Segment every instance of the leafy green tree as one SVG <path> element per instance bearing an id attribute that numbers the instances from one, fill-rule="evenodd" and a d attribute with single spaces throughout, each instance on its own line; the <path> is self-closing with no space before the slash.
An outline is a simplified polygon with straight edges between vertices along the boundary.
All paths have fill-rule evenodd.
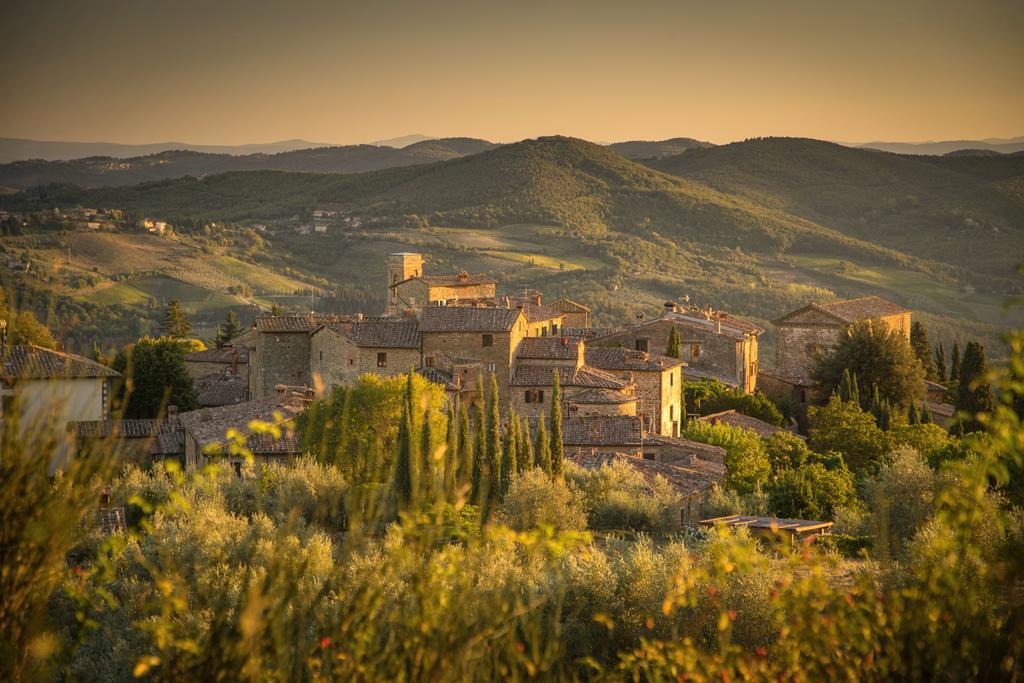
<path id="1" fill-rule="evenodd" d="M 771 465 L 764 440 L 753 431 L 722 424 L 711 424 L 693 420 L 687 426 L 681 435 L 683 438 L 722 447 L 726 450 L 725 463 L 725 486 L 743 495 L 752 493 L 766 482 L 771 470 Z"/>
<path id="2" fill-rule="evenodd" d="M 874 552 L 878 558 L 898 557 L 902 555 L 906 545 L 934 513 L 934 499 L 937 483 L 936 473 L 929 467 L 921 455 L 908 446 L 896 449 L 876 474 L 865 480 L 863 485 L 866 507 L 871 513 L 870 525 L 874 536 Z"/>
<path id="3" fill-rule="evenodd" d="M 777 474 L 783 470 L 788 469 L 799 468 L 811 459 L 813 453 L 803 439 L 789 432 L 781 431 L 764 440 L 771 468 L 772 474 Z"/>
<path id="4" fill-rule="evenodd" d="M 937 371 L 933 360 L 931 346 L 924 326 L 918 321 L 914 321 L 911 326 L 910 335 L 910 345 L 921 364 L 924 370 L 926 379 L 934 381 L 937 381 L 938 377 Z"/>
<path id="5" fill-rule="evenodd" d="M 860 476 L 876 470 L 885 458 L 889 443 L 885 433 L 877 424 L 873 416 L 851 402 L 842 401 L 838 396 L 832 396 L 825 406 L 811 408 L 809 412 L 810 436 L 808 445 L 815 451 L 822 453 L 834 451 L 842 454 L 847 465 L 855 475 Z"/>
<path id="6" fill-rule="evenodd" d="M 821 356 L 812 371 L 812 376 L 828 393 L 837 390 L 846 371 L 856 376 L 861 387 L 877 386 L 881 396 L 893 406 L 905 409 L 911 401 L 920 400 L 924 392 L 924 370 L 903 335 L 867 321 L 854 324 L 829 351 Z"/>
<path id="7" fill-rule="evenodd" d="M 677 359 L 681 358 L 681 347 L 680 338 L 676 326 L 674 325 L 671 327 L 666 349 L 665 355 Z"/>
<path id="8" fill-rule="evenodd" d="M 766 485 L 769 506 L 773 514 L 781 517 L 827 521 L 833 519 L 836 508 L 856 506 L 858 502 L 853 474 L 841 462 L 837 468 L 829 469 L 819 462 L 810 462 L 798 468 L 784 470 Z"/>
<path id="9" fill-rule="evenodd" d="M 552 468 L 550 444 L 545 425 L 546 421 L 543 415 L 538 420 L 535 445 L 534 449 L 536 466 L 542 470 L 548 475 L 552 475 Z"/>
<path id="10" fill-rule="evenodd" d="M 204 349 L 200 341 L 163 337 L 157 339 L 145 337 L 121 350 L 114 359 L 113 368 L 125 376 L 125 388 L 128 395 L 124 410 L 125 418 L 155 418 L 164 412 L 167 406 L 175 406 L 182 412 L 198 408 L 198 401 L 192 379 L 185 366 L 185 356 L 191 352 Z"/>
<path id="11" fill-rule="evenodd" d="M 6 321 L 6 327 L 0 330 L 0 337 L 5 338 L 8 344 L 29 344 L 49 349 L 54 349 L 58 348 L 58 343 L 46 326 L 41 323 L 31 311 L 25 310 L 15 310 L 6 303 L 3 289 L 0 287 L 0 321 Z"/>
<path id="12" fill-rule="evenodd" d="M 702 380 L 695 382 L 687 382 L 683 389 L 685 400 L 696 414 L 710 414 L 727 410 L 733 410 L 780 427 L 785 419 L 776 405 L 761 392 L 747 393 L 741 390 L 729 387 L 715 380 Z"/>
<path id="13" fill-rule="evenodd" d="M 217 330 L 216 341 L 218 345 L 223 345 L 228 343 L 241 333 L 241 326 L 236 315 L 233 310 L 228 310 L 225 321 Z"/>
<path id="14" fill-rule="evenodd" d="M 942 384 L 947 381 L 948 377 L 947 373 L 946 358 L 943 342 L 940 340 L 935 349 L 934 355 L 937 381 Z"/>
<path id="15" fill-rule="evenodd" d="M 165 336 L 180 339 L 188 338 L 192 332 L 192 325 L 186 316 L 181 306 L 180 301 L 176 299 L 172 299 L 167 306 L 161 328 Z"/>
<path id="16" fill-rule="evenodd" d="M 269 311 L 269 315 L 274 316 L 280 316 L 284 314 L 284 310 L 281 306 L 277 304 L 273 304 Z"/>
<path id="17" fill-rule="evenodd" d="M 984 347 L 978 342 L 968 342 L 964 349 L 962 361 L 958 376 L 959 380 L 955 404 L 958 412 L 963 414 L 958 423 L 958 428 L 964 432 L 978 431 L 984 428 L 977 417 L 979 413 L 988 414 L 995 409 L 995 398 L 987 378 L 988 370 Z"/>
<path id="18" fill-rule="evenodd" d="M 558 371 L 556 369 L 553 374 L 553 382 L 551 400 L 551 413 L 550 417 L 551 425 L 550 448 L 551 470 L 552 476 L 560 480 L 564 478 L 564 449 L 562 425 L 561 396 Z"/>

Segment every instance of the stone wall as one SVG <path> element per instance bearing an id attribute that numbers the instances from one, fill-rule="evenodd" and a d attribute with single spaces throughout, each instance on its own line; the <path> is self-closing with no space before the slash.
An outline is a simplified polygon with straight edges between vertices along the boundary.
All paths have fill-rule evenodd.
<path id="1" fill-rule="evenodd" d="M 362 374 L 373 373 L 383 376 L 392 376 L 406 373 L 412 368 L 419 367 L 421 360 L 419 350 L 414 348 L 381 348 L 356 346 L 348 338 L 338 334 L 327 328 L 323 328 L 312 336 L 310 368 L 311 376 L 322 391 L 328 391 L 333 387 L 353 384 Z M 378 353 L 384 353 L 386 365 L 382 367 L 378 365 Z"/>
<path id="2" fill-rule="evenodd" d="M 255 400 L 274 395 L 274 387 L 279 384 L 290 386 L 311 386 L 310 365 L 310 335 L 305 332 L 270 333 L 264 332 L 257 336 L 255 354 L 250 358 L 256 358 L 250 373 L 250 397 Z"/>
<path id="3" fill-rule="evenodd" d="M 775 368 L 781 372 L 794 373 L 808 377 L 814 365 L 817 354 L 825 352 L 836 344 L 844 328 L 840 324 L 820 322 L 809 322 L 805 323 L 784 323 L 776 326 L 775 355 Z"/>
<path id="4" fill-rule="evenodd" d="M 423 356 L 445 354 L 454 357 L 461 357 L 479 360 L 482 364 L 481 371 L 484 376 L 486 392 L 489 386 L 489 376 L 493 372 L 497 379 L 499 391 L 505 404 L 508 400 L 511 362 L 525 331 L 519 323 L 511 332 L 484 333 L 480 332 L 421 332 Z M 487 347 L 483 346 L 483 334 L 491 334 L 493 338 L 493 346 Z"/>

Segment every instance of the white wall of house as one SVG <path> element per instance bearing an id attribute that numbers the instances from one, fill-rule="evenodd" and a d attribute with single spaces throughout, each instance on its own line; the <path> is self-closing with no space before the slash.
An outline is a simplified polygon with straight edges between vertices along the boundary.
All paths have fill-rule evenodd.
<path id="1" fill-rule="evenodd" d="M 45 424 L 52 426 L 62 441 L 50 468 L 51 473 L 62 467 L 73 452 L 74 440 L 66 428 L 68 422 L 98 420 L 105 416 L 104 388 L 108 379 L 102 378 L 56 378 L 44 379 L 18 380 L 12 390 L 19 403 L 21 429 L 26 430 Z"/>

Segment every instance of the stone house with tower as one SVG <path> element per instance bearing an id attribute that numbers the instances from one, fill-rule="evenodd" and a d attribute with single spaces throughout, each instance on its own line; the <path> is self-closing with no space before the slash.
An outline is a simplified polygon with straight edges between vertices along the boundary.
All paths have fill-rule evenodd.
<path id="1" fill-rule="evenodd" d="M 423 271 L 423 256 L 417 253 L 403 252 L 389 255 L 387 264 L 388 274 L 388 300 L 387 315 L 394 315 L 409 310 L 414 310 L 434 304 L 462 300 L 494 299 L 496 293 L 496 282 L 491 278 L 481 275 L 472 275 L 464 271 L 454 275 L 442 275 L 426 276 Z"/>

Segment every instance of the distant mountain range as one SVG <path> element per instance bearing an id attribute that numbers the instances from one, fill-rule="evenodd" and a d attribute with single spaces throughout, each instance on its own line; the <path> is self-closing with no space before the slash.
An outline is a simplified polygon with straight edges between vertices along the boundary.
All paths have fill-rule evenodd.
<path id="1" fill-rule="evenodd" d="M 165 142 L 135 145 L 118 143 L 45 141 L 11 138 L 0 138 L 0 163 L 34 159 L 57 161 L 100 156 L 118 158 L 126 158 L 151 155 L 167 151 L 176 150 L 229 155 L 270 154 L 326 146 L 326 144 L 297 139 L 276 142 L 239 145 L 199 145 L 180 142 Z"/>
<path id="2" fill-rule="evenodd" d="M 1024 151 L 1024 136 L 1006 139 L 996 138 L 990 138 L 982 140 L 956 140 L 919 142 L 915 143 L 905 142 L 875 142 L 848 145 L 902 154 L 929 155 L 943 155 L 956 152 L 971 151 L 991 152 L 1005 154 L 1017 153 Z"/>

